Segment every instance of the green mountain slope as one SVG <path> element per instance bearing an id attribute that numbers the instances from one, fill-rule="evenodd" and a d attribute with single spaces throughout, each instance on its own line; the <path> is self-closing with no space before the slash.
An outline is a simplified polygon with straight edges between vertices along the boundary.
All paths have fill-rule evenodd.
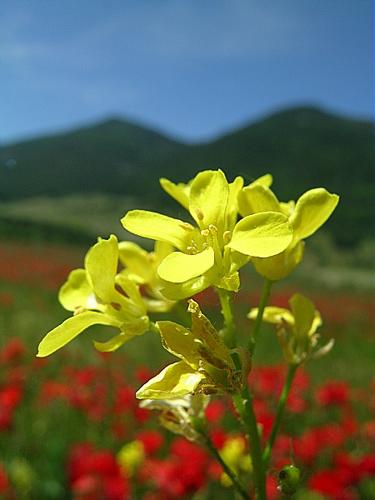
<path id="1" fill-rule="evenodd" d="M 373 237 L 375 206 L 374 185 L 374 128 L 371 122 L 342 118 L 312 107 L 299 107 L 279 112 L 204 144 L 189 145 L 180 143 L 151 130 L 120 120 L 112 120 L 67 133 L 23 142 L 0 148 L 0 199 L 4 200 L 45 195 L 51 196 L 76 193 L 112 193 L 130 196 L 143 196 L 146 204 L 163 205 L 164 209 L 173 207 L 169 199 L 157 188 L 157 180 L 161 175 L 177 181 L 187 180 L 201 169 L 222 168 L 230 179 L 241 173 L 248 181 L 267 172 L 273 172 L 275 190 L 281 199 L 295 198 L 308 188 L 322 186 L 341 195 L 341 201 L 336 213 L 328 227 L 340 244 L 352 244 L 367 237 Z"/>
<path id="2" fill-rule="evenodd" d="M 0 148 L 0 199 L 4 200 L 42 195 L 59 195 L 75 193 L 101 192 L 118 193 L 132 193 L 154 162 L 183 146 L 155 131 L 118 119 L 111 119 L 101 123 L 69 132 L 13 144 Z"/>
<path id="3" fill-rule="evenodd" d="M 294 199 L 305 190 L 314 187 L 322 186 L 341 195 L 341 200 L 329 227 L 338 242 L 344 244 L 351 244 L 363 238 L 375 236 L 375 170 L 374 125 L 370 122 L 353 120 L 335 116 L 314 108 L 305 107 L 287 110 L 272 115 L 258 122 L 235 131 L 207 144 L 195 146 L 173 158 L 172 163 L 178 166 L 179 174 L 174 176 L 177 180 L 189 169 L 189 176 L 202 168 L 221 168 L 231 177 L 241 174 L 249 181 L 266 172 L 271 172 L 274 177 L 274 187 L 279 197 L 285 200 Z"/>

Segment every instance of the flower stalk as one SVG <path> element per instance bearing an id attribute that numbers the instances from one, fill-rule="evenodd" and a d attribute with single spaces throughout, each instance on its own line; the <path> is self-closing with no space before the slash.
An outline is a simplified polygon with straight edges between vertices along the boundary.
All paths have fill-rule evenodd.
<path id="1" fill-rule="evenodd" d="M 284 384 L 278 403 L 276 415 L 269 439 L 263 453 L 263 463 L 265 468 L 267 469 L 271 456 L 273 446 L 279 430 L 284 412 L 289 393 L 298 367 L 298 364 L 289 365 L 285 383 Z"/>
<path id="2" fill-rule="evenodd" d="M 218 294 L 221 306 L 221 310 L 224 320 L 224 336 L 223 334 L 224 341 L 228 348 L 232 349 L 236 347 L 235 325 L 233 312 L 232 309 L 232 294 L 224 289 L 216 288 Z"/>
<path id="3" fill-rule="evenodd" d="M 268 279 L 265 279 L 263 285 L 259 304 L 258 313 L 256 317 L 253 329 L 249 338 L 248 348 L 252 356 L 254 354 L 256 343 L 259 333 L 263 318 L 264 310 L 268 302 L 271 290 L 272 285 L 272 281 Z"/>
<path id="4" fill-rule="evenodd" d="M 263 464 L 260 438 L 252 401 L 252 396 L 250 392 L 246 380 L 240 394 L 234 394 L 233 400 L 237 410 L 238 411 L 245 426 L 248 436 L 253 470 L 254 482 L 257 493 L 258 500 L 266 500 L 266 493 L 265 470 Z M 221 301 L 224 321 L 227 331 L 235 332 L 234 318 L 231 303 L 224 294 L 219 294 Z M 269 295 L 270 287 L 270 283 L 267 279 L 266 285 L 263 290 L 261 302 L 263 304 L 262 313 L 260 314 L 257 329 L 259 329 L 262 319 L 263 312 Z"/>
<path id="5" fill-rule="evenodd" d="M 250 500 L 250 497 L 244 487 L 239 480 L 237 476 L 234 472 L 223 459 L 218 451 L 209 437 L 205 432 L 201 430 L 200 433 L 202 439 L 205 445 L 213 457 L 221 466 L 223 470 L 228 476 L 232 482 L 234 487 L 241 497 L 245 500 Z"/>
<path id="6" fill-rule="evenodd" d="M 244 424 L 249 438 L 250 454 L 252 463 L 254 484 L 258 500 L 266 500 L 266 493 L 265 470 L 262 459 L 262 453 L 259 433 L 255 415 L 252 403 L 252 397 L 247 385 L 246 385 L 240 394 L 233 397 L 234 403 L 239 413 Z"/>

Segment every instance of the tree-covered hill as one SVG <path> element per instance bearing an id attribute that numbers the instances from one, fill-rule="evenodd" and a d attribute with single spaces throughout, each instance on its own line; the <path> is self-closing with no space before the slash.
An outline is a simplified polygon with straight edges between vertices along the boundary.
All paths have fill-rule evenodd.
<path id="1" fill-rule="evenodd" d="M 48 195 L 62 195 L 74 193 L 102 192 L 111 193 L 132 193 L 134 186 L 138 181 L 138 175 L 144 168 L 149 169 L 153 164 L 181 147 L 178 142 L 150 129 L 119 119 L 110 119 L 103 122 L 68 132 L 8 145 L 0 148 L 0 196 L 2 200 Z"/>
<path id="2" fill-rule="evenodd" d="M 364 238 L 373 236 L 375 207 L 374 128 L 371 122 L 339 117 L 313 107 L 301 107 L 284 110 L 233 131 L 207 143 L 190 145 L 178 142 L 150 129 L 119 119 L 114 119 L 66 133 L 8 145 L 0 148 L 0 197 L 3 201 L 43 195 L 53 196 L 77 193 L 112 193 L 127 196 L 142 196 L 155 205 L 168 206 L 169 200 L 157 186 L 158 177 L 164 176 L 176 181 L 187 180 L 201 169 L 222 168 L 230 179 L 241 173 L 248 181 L 267 172 L 273 172 L 275 189 L 281 199 L 294 198 L 310 187 L 322 186 L 341 195 L 341 202 L 329 227 L 339 243 L 352 244 Z"/>

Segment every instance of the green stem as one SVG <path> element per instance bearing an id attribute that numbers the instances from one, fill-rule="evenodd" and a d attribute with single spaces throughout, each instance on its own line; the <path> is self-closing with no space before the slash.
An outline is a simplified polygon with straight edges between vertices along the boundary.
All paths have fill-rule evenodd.
<path id="1" fill-rule="evenodd" d="M 246 383 L 240 394 L 233 396 L 234 403 L 245 425 L 249 439 L 251 460 L 252 460 L 253 474 L 256 493 L 257 500 L 266 500 L 266 484 L 265 469 L 263 465 L 261 443 L 256 419 L 253 407 L 252 398 Z M 235 347 L 235 327 L 233 314 L 231 306 L 231 295 L 227 292 L 220 289 L 217 289 L 222 309 L 224 320 L 226 335 L 225 339 L 228 346 Z M 249 343 L 249 351 L 253 353 L 256 340 L 262 320 L 264 309 L 268 300 L 272 282 L 266 279 L 262 292 L 258 313 L 252 334 Z"/>
<path id="2" fill-rule="evenodd" d="M 240 482 L 238 478 L 232 469 L 228 466 L 219 453 L 210 439 L 208 435 L 201 431 L 200 434 L 204 440 L 205 444 L 212 455 L 221 466 L 226 474 L 230 477 L 234 487 L 244 500 L 248 500 L 251 498 Z"/>
<path id="3" fill-rule="evenodd" d="M 254 481 L 256 492 L 256 498 L 260 500 L 266 500 L 266 486 L 265 469 L 263 465 L 261 446 L 257 423 L 253 407 L 252 397 L 246 384 L 241 393 L 233 397 L 234 403 L 245 425 L 249 438 L 250 452 L 252 463 Z"/>
<path id="4" fill-rule="evenodd" d="M 250 448 L 250 452 L 252 461 L 254 480 L 257 497 L 260 500 L 266 500 L 266 467 L 264 467 L 263 462 L 260 436 L 254 410 L 252 396 L 246 383 L 241 394 L 234 397 L 234 402 L 239 412 L 246 427 L 249 438 Z M 268 301 L 271 289 L 272 282 L 266 279 L 263 286 L 257 315 L 253 329 L 249 339 L 248 346 L 251 355 L 255 354 L 254 353 L 256 342 L 262 322 L 264 310 Z"/>
<path id="5" fill-rule="evenodd" d="M 263 286 L 260 300 L 258 309 L 258 313 L 255 322 L 249 341 L 248 348 L 251 354 L 253 355 L 255 348 L 256 342 L 259 332 L 262 321 L 264 310 L 268 301 L 272 285 L 272 281 L 265 279 Z"/>
<path id="6" fill-rule="evenodd" d="M 159 335 L 160 333 L 156 325 L 157 324 L 152 321 L 150 321 L 149 324 L 149 331 L 153 333 L 157 333 Z"/>
<path id="7" fill-rule="evenodd" d="M 232 294 L 228 291 L 216 287 L 217 294 L 218 294 L 221 306 L 221 310 L 224 320 L 224 324 L 225 328 L 224 333 L 224 340 L 228 348 L 233 349 L 236 345 L 235 330 L 235 326 L 233 313 L 231 305 L 232 299 Z"/>
<path id="8" fill-rule="evenodd" d="M 287 400 L 294 377 L 298 366 L 297 364 L 289 365 L 287 376 L 279 400 L 275 419 L 268 442 L 265 449 L 263 453 L 263 461 L 265 469 L 267 468 L 270 459 L 273 446 L 280 427 L 281 422 Z"/>

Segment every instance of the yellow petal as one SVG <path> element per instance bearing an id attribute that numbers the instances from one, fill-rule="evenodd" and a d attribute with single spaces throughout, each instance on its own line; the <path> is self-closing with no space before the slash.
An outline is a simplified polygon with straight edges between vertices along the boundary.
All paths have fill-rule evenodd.
<path id="1" fill-rule="evenodd" d="M 166 192 L 179 203 L 187 210 L 189 210 L 189 201 L 190 185 L 182 183 L 176 184 L 165 178 L 161 178 L 160 181 L 161 186 L 164 190 Z"/>
<path id="2" fill-rule="evenodd" d="M 153 258 L 154 256 L 154 265 L 157 267 L 164 258 L 171 253 L 174 249 L 170 244 L 166 242 L 156 241 L 154 247 Z"/>
<path id="3" fill-rule="evenodd" d="M 286 216 L 280 213 L 274 212 L 263 212 L 248 216 L 238 222 L 233 232 L 232 238 L 228 246 L 233 249 L 246 255 L 257 257 L 268 257 L 280 253 L 288 246 L 292 239 L 292 233 Z"/>
<path id="4" fill-rule="evenodd" d="M 114 282 L 118 264 L 118 242 L 116 236 L 111 235 L 109 240 L 101 239 L 87 252 L 85 259 L 85 265 L 88 280 L 94 291 L 96 296 L 100 298 L 104 302 L 110 302 L 114 292 Z"/>
<path id="5" fill-rule="evenodd" d="M 194 392 L 200 383 L 205 377 L 204 375 L 191 369 L 185 362 L 182 361 L 169 365 L 165 368 L 157 375 L 151 379 L 137 391 L 136 396 L 139 399 L 172 399 L 182 397 Z"/>
<path id="6" fill-rule="evenodd" d="M 133 242 L 124 241 L 119 243 L 119 258 L 121 263 L 127 270 L 127 275 L 136 282 L 140 284 L 149 283 L 153 276 L 153 269 L 150 264 L 148 252 Z"/>
<path id="7" fill-rule="evenodd" d="M 69 275 L 67 280 L 60 289 L 58 297 L 60 302 L 64 308 L 70 311 L 74 311 L 80 308 L 89 309 L 91 308 L 90 299 L 93 295 L 93 291 L 87 279 L 87 274 L 85 269 L 74 269 Z"/>
<path id="8" fill-rule="evenodd" d="M 226 366 L 232 366 L 233 362 L 228 349 L 219 336 L 217 331 L 210 321 L 201 311 L 198 303 L 191 299 L 189 301 L 188 312 L 190 312 L 192 320 L 191 331 L 193 335 L 200 343 L 205 350 L 205 354 L 200 354 L 204 357 L 205 355 L 210 363 L 218 368 L 223 368 Z M 208 359 L 211 357 L 211 361 Z"/>
<path id="9" fill-rule="evenodd" d="M 117 300 L 120 304 L 123 309 L 125 314 L 129 314 L 135 316 L 135 317 L 143 315 L 146 313 L 146 308 L 139 290 L 139 287 L 130 279 L 124 274 L 120 273 L 121 274 L 116 275 L 115 282 L 121 289 L 123 294 L 116 290 L 116 296 L 115 301 Z"/>
<path id="10" fill-rule="evenodd" d="M 256 179 L 251 183 L 250 182 L 249 186 L 260 185 L 267 187 L 269 187 L 272 185 L 273 179 L 272 175 L 268 173 Z"/>
<path id="11" fill-rule="evenodd" d="M 292 215 L 295 209 L 295 201 L 293 200 L 291 200 L 287 202 L 280 202 L 280 206 L 281 212 L 285 214 L 288 218 Z"/>
<path id="12" fill-rule="evenodd" d="M 255 267 L 256 271 L 264 277 L 272 281 L 277 281 L 284 278 L 289 275 L 302 260 L 305 245 L 303 241 L 299 241 L 297 244 L 288 246 L 286 250 L 277 255 L 266 258 L 253 258 L 252 261 Z"/>
<path id="13" fill-rule="evenodd" d="M 293 316 L 289 310 L 284 308 L 273 306 L 267 306 L 264 311 L 263 316 L 263 321 L 273 324 L 277 325 L 278 324 L 282 324 L 284 321 L 290 325 L 294 325 L 294 320 Z M 258 314 L 258 308 L 252 308 L 247 317 L 250 319 L 255 320 Z"/>
<path id="14" fill-rule="evenodd" d="M 194 179 L 191 184 L 189 203 L 189 211 L 201 229 L 207 228 L 211 224 L 215 225 L 220 231 L 223 231 L 224 225 L 225 212 L 227 204 L 229 192 L 229 187 L 224 173 L 220 170 L 214 171 L 208 170 L 199 173 Z"/>
<path id="15" fill-rule="evenodd" d="M 234 272 L 230 274 L 227 274 L 222 277 L 216 282 L 213 284 L 219 288 L 220 288 L 224 289 L 228 291 L 233 291 L 238 292 L 240 287 L 240 277 L 238 272 Z"/>
<path id="16" fill-rule="evenodd" d="M 183 283 L 172 283 L 165 281 L 162 282 L 161 292 L 167 299 L 172 300 L 181 300 L 185 298 L 194 296 L 209 287 L 214 281 L 214 277 L 207 276 L 212 273 L 210 272 L 196 278 L 193 278 Z"/>
<path id="17" fill-rule="evenodd" d="M 304 239 L 311 235 L 325 223 L 332 213 L 337 205 L 339 200 L 339 196 L 335 194 L 332 194 L 323 188 L 317 188 L 308 191 L 301 196 L 296 203 L 295 210 L 290 218 L 290 222 L 294 232 L 294 239 Z"/>
<path id="18" fill-rule="evenodd" d="M 238 197 L 241 190 L 243 186 L 243 177 L 237 176 L 233 182 L 229 184 L 229 193 L 227 206 L 226 211 L 226 221 L 225 230 L 230 230 L 231 232 L 237 221 L 238 213 Z"/>
<path id="19" fill-rule="evenodd" d="M 315 313 L 313 321 L 309 332 L 307 333 L 310 335 L 314 334 L 318 328 L 322 325 L 322 319 L 320 314 L 319 311 L 315 310 Z"/>
<path id="20" fill-rule="evenodd" d="M 48 356 L 68 343 L 89 327 L 96 324 L 112 326 L 119 328 L 121 324 L 115 319 L 102 313 L 89 311 L 85 311 L 64 321 L 63 323 L 52 330 L 43 338 L 39 345 L 37 356 L 42 357 Z"/>
<path id="21" fill-rule="evenodd" d="M 195 338 L 191 331 L 181 325 L 178 324 L 171 321 L 158 321 L 156 324 L 161 336 L 164 347 L 172 354 L 186 362 L 189 366 L 195 370 L 199 368 L 199 360 L 198 345 L 195 340 Z"/>
<path id="22" fill-rule="evenodd" d="M 168 255 L 161 263 L 158 268 L 158 275 L 164 280 L 173 283 L 182 283 L 199 276 L 203 274 L 211 268 L 214 264 L 214 250 L 209 246 L 206 250 L 194 255 L 190 255 L 180 252 L 174 252 Z"/>
<path id="23" fill-rule="evenodd" d="M 274 193 L 266 186 L 259 184 L 253 184 L 253 185 L 243 188 L 238 197 L 238 203 L 240 214 L 244 217 L 254 213 L 270 211 L 277 212 L 282 212 L 280 204 Z"/>
<path id="24" fill-rule="evenodd" d="M 158 213 L 141 210 L 132 210 L 126 214 L 121 221 L 123 225 L 129 232 L 158 241 L 164 241 L 183 251 L 186 247 L 189 240 L 191 241 L 195 229 L 189 224 L 180 220 L 169 217 Z"/>
<path id="25" fill-rule="evenodd" d="M 94 341 L 94 346 L 98 351 L 103 352 L 112 352 L 116 350 L 120 347 L 126 342 L 134 337 L 133 335 L 127 334 L 123 332 L 121 332 L 121 333 L 113 337 L 107 341 L 105 342 Z"/>
<path id="26" fill-rule="evenodd" d="M 295 320 L 295 331 L 296 335 L 303 337 L 309 334 L 313 322 L 315 317 L 315 306 L 309 299 L 304 296 L 300 294 L 294 294 L 289 301 L 290 307 Z"/>

